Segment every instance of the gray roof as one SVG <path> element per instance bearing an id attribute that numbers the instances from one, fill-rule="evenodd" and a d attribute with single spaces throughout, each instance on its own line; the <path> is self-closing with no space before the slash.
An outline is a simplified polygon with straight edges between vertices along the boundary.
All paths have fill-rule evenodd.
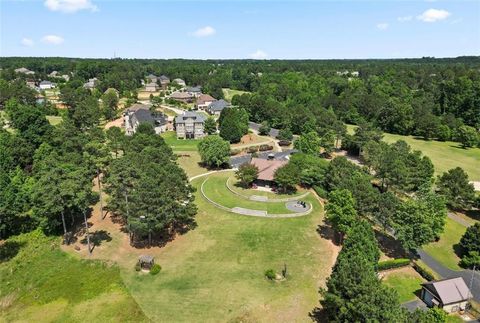
<path id="1" fill-rule="evenodd" d="M 468 299 L 470 295 L 470 291 L 462 277 L 456 277 L 458 278 L 453 278 L 430 282 L 422 284 L 430 291 L 435 294 L 438 298 L 444 305 L 447 304 L 456 303 L 464 301 Z"/>
<path id="2" fill-rule="evenodd" d="M 203 122 L 205 121 L 205 117 L 201 114 L 196 113 L 191 111 L 187 111 L 182 115 L 177 116 L 175 119 L 175 123 L 184 123 L 185 121 L 185 119 L 191 118 L 195 119 L 195 122 Z"/>
<path id="3" fill-rule="evenodd" d="M 49 81 L 43 80 L 45 81 L 41 81 L 40 84 L 41 85 L 52 85 L 53 83 Z"/>
<path id="4" fill-rule="evenodd" d="M 149 263 L 153 262 L 154 258 L 153 256 L 149 255 L 142 255 L 140 256 L 139 257 L 139 261 L 145 263 Z"/>
<path id="5" fill-rule="evenodd" d="M 211 103 L 208 107 L 209 110 L 212 111 L 221 111 L 225 108 L 231 105 L 226 101 L 222 99 L 219 100 L 215 101 Z"/>
<path id="6" fill-rule="evenodd" d="M 154 125 L 164 125 L 167 123 L 167 119 L 164 114 L 156 112 L 152 114 L 152 112 L 148 109 L 150 108 L 143 106 L 145 107 L 138 107 L 133 113 L 131 118 L 137 120 L 139 124 L 140 123 L 150 123 Z"/>
<path id="7" fill-rule="evenodd" d="M 162 75 L 158 78 L 162 81 L 169 81 L 170 80 L 167 76 L 163 75 Z"/>
<path id="8" fill-rule="evenodd" d="M 157 78 L 154 74 L 150 74 L 145 77 L 151 79 L 156 79 Z"/>
<path id="9" fill-rule="evenodd" d="M 201 93 L 201 86 L 193 86 L 195 87 L 191 87 L 187 88 L 187 92 L 200 93 Z"/>

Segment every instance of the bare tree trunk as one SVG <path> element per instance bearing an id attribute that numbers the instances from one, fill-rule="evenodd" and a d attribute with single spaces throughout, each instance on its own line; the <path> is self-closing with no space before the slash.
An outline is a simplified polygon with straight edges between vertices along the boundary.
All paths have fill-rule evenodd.
<path id="1" fill-rule="evenodd" d="M 69 238 L 67 241 L 67 231 L 65 219 L 64 212 L 62 209 L 61 214 L 62 221 L 64 232 L 64 242 L 69 243 Z"/>
<path id="2" fill-rule="evenodd" d="M 84 220 L 86 231 L 87 243 L 89 256 L 91 256 L 92 252 L 91 245 L 90 247 L 90 242 L 89 229 L 86 215 L 85 208 L 83 211 Z"/>
<path id="3" fill-rule="evenodd" d="M 103 207 L 102 190 L 100 177 L 100 173 L 101 174 L 99 170 L 97 170 L 97 178 L 99 191 L 99 195 L 100 211 L 101 218 L 102 220 L 104 219 L 103 212 Z"/>

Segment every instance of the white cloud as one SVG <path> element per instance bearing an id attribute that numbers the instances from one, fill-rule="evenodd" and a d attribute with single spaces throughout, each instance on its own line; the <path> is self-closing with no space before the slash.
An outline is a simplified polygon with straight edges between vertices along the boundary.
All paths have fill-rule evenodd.
<path id="1" fill-rule="evenodd" d="M 447 18 L 451 15 L 451 13 L 445 10 L 441 9 L 428 9 L 420 15 L 417 16 L 417 19 L 426 22 L 434 22 L 446 19 Z"/>
<path id="2" fill-rule="evenodd" d="M 413 18 L 414 17 L 410 15 L 408 16 L 399 17 L 396 19 L 400 22 L 404 22 L 411 21 Z"/>
<path id="3" fill-rule="evenodd" d="M 380 30 L 386 30 L 389 26 L 389 24 L 387 23 L 379 23 L 375 26 Z"/>
<path id="4" fill-rule="evenodd" d="M 192 33 L 193 36 L 198 37 L 206 37 L 214 35 L 216 32 L 216 31 L 213 27 L 209 26 L 205 26 L 196 30 L 196 31 Z"/>
<path id="5" fill-rule="evenodd" d="M 58 45 L 64 42 L 64 40 L 62 37 L 55 35 L 47 35 L 42 38 L 42 42 L 55 45 Z"/>
<path id="6" fill-rule="evenodd" d="M 53 11 L 57 11 L 65 13 L 72 13 L 76 12 L 80 10 L 89 10 L 93 12 L 98 11 L 98 7 L 91 2 L 91 0 L 47 0 L 43 3 L 49 10 Z"/>
<path id="7" fill-rule="evenodd" d="M 32 39 L 28 38 L 22 38 L 21 43 L 24 46 L 30 47 L 34 45 L 34 41 Z"/>
<path id="8" fill-rule="evenodd" d="M 251 54 L 250 53 L 250 58 L 255 59 L 266 59 L 268 56 L 268 54 L 262 50 L 258 49 L 258 50 Z"/>

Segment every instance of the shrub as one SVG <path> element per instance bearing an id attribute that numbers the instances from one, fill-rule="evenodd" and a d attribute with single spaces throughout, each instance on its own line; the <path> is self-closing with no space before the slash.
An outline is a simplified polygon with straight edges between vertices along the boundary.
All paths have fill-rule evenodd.
<path id="1" fill-rule="evenodd" d="M 136 263 L 134 269 L 135 267 L 135 271 L 139 272 L 141 270 L 141 266 L 139 262 Z"/>
<path id="2" fill-rule="evenodd" d="M 390 260 L 382 261 L 378 263 L 378 271 L 386 270 L 396 268 L 407 266 L 410 264 L 410 259 L 404 258 L 400 258 L 398 259 L 394 259 Z"/>
<path id="3" fill-rule="evenodd" d="M 259 151 L 268 151 L 273 149 L 273 146 L 267 144 L 263 144 L 259 146 Z"/>
<path id="4" fill-rule="evenodd" d="M 258 147 L 256 146 L 250 146 L 252 147 L 248 147 L 247 150 L 248 153 L 254 153 L 258 151 Z"/>
<path id="5" fill-rule="evenodd" d="M 269 269 L 265 271 L 265 277 L 270 280 L 274 280 L 276 278 L 276 274 L 274 270 L 273 269 Z"/>
<path id="6" fill-rule="evenodd" d="M 287 140 L 279 140 L 278 144 L 281 146 L 289 146 L 291 143 L 291 141 Z"/>
<path id="7" fill-rule="evenodd" d="M 231 156 L 236 155 L 240 153 L 241 153 L 242 150 L 240 149 L 232 149 L 231 148 L 230 153 Z"/>
<path id="8" fill-rule="evenodd" d="M 324 198 L 322 199 L 327 199 L 328 197 L 328 193 L 323 187 L 319 185 L 314 185 L 313 188 L 319 197 Z"/>
<path id="9" fill-rule="evenodd" d="M 435 275 L 428 269 L 423 266 L 417 262 L 414 262 L 413 267 L 420 275 L 428 281 L 431 281 L 436 279 Z"/>
<path id="10" fill-rule="evenodd" d="M 161 270 L 161 266 L 159 264 L 155 264 L 151 267 L 150 272 L 151 273 L 149 274 L 154 275 L 158 274 Z"/>

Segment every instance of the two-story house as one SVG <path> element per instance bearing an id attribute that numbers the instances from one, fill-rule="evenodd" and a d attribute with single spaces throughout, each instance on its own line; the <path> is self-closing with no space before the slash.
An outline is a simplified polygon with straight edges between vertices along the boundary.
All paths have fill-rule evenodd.
<path id="1" fill-rule="evenodd" d="M 199 139 L 204 137 L 204 127 L 205 117 L 202 115 L 191 111 L 187 111 L 182 115 L 177 116 L 175 119 L 175 128 L 178 139 Z"/>

